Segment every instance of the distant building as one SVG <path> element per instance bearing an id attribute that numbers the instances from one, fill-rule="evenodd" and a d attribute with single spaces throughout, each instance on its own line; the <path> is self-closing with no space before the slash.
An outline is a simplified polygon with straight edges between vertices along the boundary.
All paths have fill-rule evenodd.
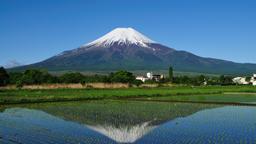
<path id="1" fill-rule="evenodd" d="M 233 82 L 237 84 L 246 85 L 251 84 L 255 86 L 256 86 L 256 74 L 253 74 L 253 75 L 249 81 L 246 80 L 246 77 L 237 77 L 233 79 Z"/>
<path id="2" fill-rule="evenodd" d="M 153 77 L 153 73 L 152 72 L 148 72 L 147 74 L 147 78 L 152 79 Z"/>
<path id="3" fill-rule="evenodd" d="M 140 81 L 144 82 L 149 79 L 149 78 L 142 76 L 138 76 L 137 75 L 136 80 L 142 80 Z"/>
<path id="4" fill-rule="evenodd" d="M 256 74 L 252 74 L 254 75 L 252 76 L 250 81 L 252 84 L 252 85 L 256 86 Z"/>
<path id="5" fill-rule="evenodd" d="M 245 77 L 237 77 L 232 79 L 234 83 L 242 85 L 247 85 L 250 83 L 248 82 L 247 82 Z"/>
<path id="6" fill-rule="evenodd" d="M 206 79 L 205 78 L 203 84 L 205 87 L 208 83 Z"/>
<path id="7" fill-rule="evenodd" d="M 149 72 L 146 74 L 146 78 L 145 76 L 137 76 L 136 79 L 138 80 L 142 80 L 140 81 L 145 82 L 147 80 L 152 80 L 159 81 L 165 77 L 163 75 L 155 74 L 151 73 L 153 72 Z"/>
<path id="8" fill-rule="evenodd" d="M 155 74 L 156 75 L 152 75 L 152 79 L 156 81 L 159 81 L 165 77 L 163 75 L 159 75 Z"/>

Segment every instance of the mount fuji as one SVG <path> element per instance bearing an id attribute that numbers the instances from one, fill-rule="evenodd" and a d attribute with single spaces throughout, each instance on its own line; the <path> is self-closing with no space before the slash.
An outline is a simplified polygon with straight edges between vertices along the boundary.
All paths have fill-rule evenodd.
<path id="1" fill-rule="evenodd" d="M 179 71 L 224 74 L 247 74 L 256 72 L 256 64 L 250 64 L 248 63 L 244 64 L 223 60 L 201 57 L 185 51 L 181 51 L 170 48 L 154 41 L 132 28 L 117 28 L 98 39 L 83 45 L 75 49 L 63 52 L 41 62 L 29 65 L 14 68 L 14 70 L 23 70 L 31 68 L 43 68 L 52 71 L 70 70 L 85 71 L 108 71 L 124 69 L 125 70 L 166 70 L 170 65 L 174 67 L 175 70 Z"/>

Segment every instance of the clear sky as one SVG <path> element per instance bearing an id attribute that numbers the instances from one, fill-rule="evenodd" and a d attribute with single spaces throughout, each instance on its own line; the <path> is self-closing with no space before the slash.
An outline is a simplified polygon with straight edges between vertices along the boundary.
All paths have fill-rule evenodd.
<path id="1" fill-rule="evenodd" d="M 0 65 L 5 65 L 9 63 L 16 63 L 29 64 L 43 60 L 59 53 L 65 50 L 76 48 L 97 38 L 117 27 L 132 27 L 157 42 L 179 50 L 185 50 L 201 56 L 231 60 L 237 62 L 245 62 L 256 63 L 256 0 L 0 0 Z"/>

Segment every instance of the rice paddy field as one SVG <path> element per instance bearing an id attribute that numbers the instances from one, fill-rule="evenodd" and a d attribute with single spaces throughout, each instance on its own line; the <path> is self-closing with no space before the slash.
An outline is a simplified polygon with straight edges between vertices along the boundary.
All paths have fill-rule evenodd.
<path id="1" fill-rule="evenodd" d="M 215 102 L 252 102 L 252 103 L 256 101 L 256 87 L 250 86 L 211 86 L 199 87 L 179 86 L 174 87 L 168 87 L 146 88 L 136 88 L 98 89 L 90 89 L 86 88 L 82 89 L 23 89 L 4 89 L 0 90 L 0 104 L 36 103 L 45 102 L 75 101 L 85 100 L 108 99 L 119 99 L 136 98 L 148 100 L 149 97 L 151 100 L 172 101 L 184 101 Z"/>
<path id="2" fill-rule="evenodd" d="M 96 89 L 2 89 L 0 92 L 0 143 L 15 144 L 23 143 L 30 144 L 38 143 L 47 144 L 51 143 L 58 144 L 75 144 L 79 143 L 83 144 L 126 143 L 145 144 L 143 143 L 206 144 L 216 143 L 221 144 L 245 144 L 256 143 L 256 88 L 251 86 L 216 86 L 196 87 L 181 86 L 177 87 L 138 88 Z"/>
<path id="3" fill-rule="evenodd" d="M 120 100 L 89 100 L 89 101 L 37 103 L 31 104 L 5 105 L 0 108 L 0 143 L 15 144 L 21 143 L 32 144 L 36 143 L 47 144 L 51 143 L 58 144 L 62 144 L 66 143 L 71 144 L 103 144 L 130 143 L 139 144 L 150 143 L 197 144 L 209 144 L 213 143 L 224 144 L 253 144 L 256 140 L 256 106 L 242 106 L 211 104 L 189 103 L 170 102 L 142 101 Z"/>

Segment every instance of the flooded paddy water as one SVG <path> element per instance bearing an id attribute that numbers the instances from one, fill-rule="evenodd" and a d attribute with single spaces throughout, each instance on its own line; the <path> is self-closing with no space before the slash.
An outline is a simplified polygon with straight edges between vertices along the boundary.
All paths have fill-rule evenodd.
<path id="1" fill-rule="evenodd" d="M 105 143 L 173 143 L 195 144 L 216 143 L 232 144 L 237 143 L 256 143 L 256 107 L 252 106 L 234 106 L 228 105 L 206 104 L 184 103 L 134 101 L 102 100 L 97 101 L 71 102 L 64 102 L 18 105 L 0 106 L 0 143 L 15 144 L 32 144 L 37 143 L 46 144 L 50 143 L 57 144 L 98 143 L 100 144 Z"/>

